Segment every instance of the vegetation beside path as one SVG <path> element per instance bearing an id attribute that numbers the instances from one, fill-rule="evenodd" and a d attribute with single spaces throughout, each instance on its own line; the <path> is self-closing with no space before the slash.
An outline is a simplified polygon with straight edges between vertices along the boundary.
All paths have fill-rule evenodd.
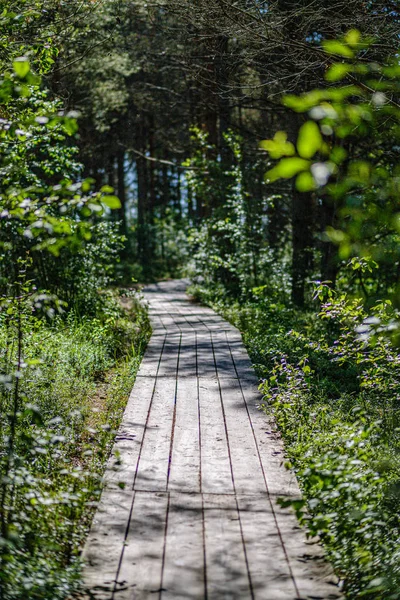
<path id="1" fill-rule="evenodd" d="M 14 323 L 5 315 L 1 320 L 1 347 L 6 349 L 1 358 L 1 368 L 6 372 L 7 366 L 15 362 L 20 351 L 17 338 L 20 334 L 24 363 L 16 398 L 15 383 L 5 387 L 0 396 L 1 407 L 2 453 L 7 453 L 12 443 L 12 463 L 3 466 L 2 525 L 7 532 L 7 547 L 3 547 L 1 570 L 2 597 L 9 599 L 65 598 L 78 588 L 80 571 L 80 554 L 101 489 L 102 474 L 146 345 L 150 329 L 145 309 L 134 295 L 124 302 L 128 309 L 122 309 L 117 292 L 101 296 L 100 310 L 94 315 L 79 316 L 75 311 L 47 322 L 32 315 L 21 307 L 21 332 L 17 331 Z"/>
<path id="2" fill-rule="evenodd" d="M 392 0 L 282 1 L 164 0 L 125 2 L 118 0 L 11 0 L 2 2 L 0 46 L 0 600 L 68 598 L 79 583 L 79 552 L 93 504 L 97 498 L 102 467 L 149 332 L 146 314 L 134 297 L 128 318 L 110 288 L 165 277 L 192 276 L 203 283 L 193 292 L 239 326 L 261 377 L 266 410 L 273 410 L 307 501 L 295 504 L 300 519 L 322 538 L 349 600 L 396 600 L 400 589 L 399 347 L 400 343 L 400 123 L 399 8 Z"/>
<path id="3" fill-rule="evenodd" d="M 260 388 L 264 396 L 264 410 L 273 414 L 284 440 L 288 465 L 294 468 L 304 495 L 304 501 L 291 502 L 300 520 L 312 535 L 319 535 L 337 573 L 344 583 L 344 591 L 349 599 L 397 599 L 400 586 L 400 554 L 398 505 L 400 485 L 400 416 L 397 408 L 400 372 L 399 356 L 391 344 L 381 338 L 366 341 L 360 334 L 368 314 L 359 298 L 352 298 L 344 293 L 334 293 L 324 284 L 316 288 L 316 310 L 301 311 L 291 306 L 288 297 L 285 302 L 281 292 L 282 286 L 270 290 L 264 298 L 257 294 L 243 302 L 234 301 L 221 289 L 197 285 L 190 288 L 192 294 L 213 308 L 239 329 L 262 383 Z M 386 323 L 394 316 L 390 303 L 378 303 L 373 313 Z"/>
<path id="4" fill-rule="evenodd" d="M 117 266 L 124 239 L 110 214 L 121 205 L 110 186 L 95 187 L 93 180 L 85 178 L 71 137 L 77 130 L 76 113 L 65 110 L 63 102 L 50 91 L 48 84 L 58 52 L 54 39 L 68 20 L 57 18 L 57 10 L 50 14 L 46 7 L 24 1 L 17 7 L 9 2 L 2 12 L 0 99 L 1 178 L 0 187 L 0 600 L 66 599 L 79 586 L 80 554 L 92 513 L 100 494 L 102 472 L 147 341 L 150 329 L 146 312 L 134 293 L 122 306 L 118 293 L 109 290 L 116 280 Z M 70 19 L 79 18 L 80 5 L 71 3 Z M 47 29 L 54 16 L 56 29 Z"/>

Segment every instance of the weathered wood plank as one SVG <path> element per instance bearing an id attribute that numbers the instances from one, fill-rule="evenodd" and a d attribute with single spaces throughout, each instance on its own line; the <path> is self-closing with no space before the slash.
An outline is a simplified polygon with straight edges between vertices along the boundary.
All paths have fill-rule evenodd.
<path id="1" fill-rule="evenodd" d="M 245 494 L 262 494 L 266 492 L 266 487 L 251 424 L 238 380 L 225 378 L 220 380 L 220 385 L 224 410 L 233 475 L 234 480 L 235 492 Z"/>
<path id="2" fill-rule="evenodd" d="M 218 377 L 221 378 L 227 377 L 232 378 L 236 376 L 235 367 L 232 357 L 229 345 L 224 332 L 212 333 L 212 341 L 214 353 L 214 356 Z"/>
<path id="3" fill-rule="evenodd" d="M 168 509 L 168 493 L 151 493 L 135 492 L 132 514 L 130 522 L 113 600 L 153 600 L 159 597 L 161 585 L 166 525 Z"/>
<path id="4" fill-rule="evenodd" d="M 238 496 L 237 498 L 248 562 L 253 593 L 255 600 L 295 600 L 298 595 L 276 522 L 274 513 L 271 507 L 269 498 L 267 494 L 255 496 Z"/>
<path id="5" fill-rule="evenodd" d="M 118 489 L 104 491 L 97 511 L 94 517 L 90 533 L 86 543 L 82 557 L 85 563 L 84 576 L 85 588 L 91 591 L 88 595 L 97 600 L 111 600 L 125 540 L 133 499 L 133 492 Z"/>
<path id="6" fill-rule="evenodd" d="M 306 541 L 305 532 L 298 524 L 296 517 L 290 509 L 284 509 L 274 503 L 277 523 L 283 542 L 293 576 L 301 599 L 320 598 L 324 600 L 334 600 L 342 598 L 337 586 L 337 579 L 334 575 L 331 566 L 326 560 L 321 546 L 314 540 Z"/>
<path id="7" fill-rule="evenodd" d="M 228 445 L 227 440 L 219 387 L 217 379 L 200 379 L 199 384 L 200 433 L 201 437 L 201 488 L 204 493 L 222 493 L 233 494 L 234 492 Z"/>
<path id="8" fill-rule="evenodd" d="M 221 329 L 225 327 L 231 328 L 231 325 L 229 324 L 216 314 L 213 310 L 206 307 L 200 306 L 197 304 L 191 303 L 187 306 L 187 310 L 191 315 L 191 319 L 193 323 L 196 323 L 196 328 L 199 333 L 202 328 L 206 332 L 210 332 L 216 329 Z"/>
<path id="9" fill-rule="evenodd" d="M 161 600 L 202 600 L 205 596 L 205 573 L 203 535 L 203 515 L 201 494 L 171 494 L 166 541 L 165 562 L 163 574 Z"/>
<path id="10" fill-rule="evenodd" d="M 111 455 L 106 468 L 104 479 L 107 487 L 125 486 L 128 489 L 132 489 L 137 469 L 138 460 L 140 453 L 149 412 L 155 388 L 156 379 L 149 377 L 137 379 L 130 396 L 115 441 Z"/>
<path id="11" fill-rule="evenodd" d="M 180 379 L 186 377 L 196 377 L 197 373 L 197 351 L 196 336 L 191 332 L 187 333 L 183 333 L 180 346 L 179 358 L 178 377 Z"/>
<path id="12" fill-rule="evenodd" d="M 199 378 L 212 378 L 216 376 L 216 369 L 215 367 L 213 350 L 211 338 L 209 334 L 201 334 L 197 336 L 197 360 L 198 370 L 197 368 Z"/>
<path id="13" fill-rule="evenodd" d="M 175 378 L 162 377 L 157 379 L 153 397 L 151 409 L 145 431 L 134 487 L 137 490 L 165 491 L 167 487 L 170 454 L 174 415 L 176 384 Z"/>
<path id="14" fill-rule="evenodd" d="M 253 378 L 240 378 L 240 386 L 249 412 L 258 449 L 269 493 L 275 496 L 296 497 L 300 497 L 300 492 L 295 474 L 285 468 L 285 454 L 283 444 L 275 423 L 272 418 L 264 414 L 260 410 L 260 405 L 262 402 L 262 397 L 255 384 Z"/>
<path id="15" fill-rule="evenodd" d="M 241 531 L 235 497 L 227 495 L 222 496 L 205 494 L 204 499 L 204 519 L 207 588 L 208 598 L 215 600 L 250 600 L 252 597 Z"/>
<path id="16" fill-rule="evenodd" d="M 199 333 L 207 334 L 209 333 L 209 329 L 202 321 L 201 315 L 194 309 L 190 308 L 189 310 L 188 308 L 187 319 L 188 321 L 196 331 L 199 335 Z"/>
<path id="17" fill-rule="evenodd" d="M 156 377 L 165 342 L 165 337 L 162 333 L 161 335 L 153 335 L 148 345 L 137 375 L 137 378 L 144 377 Z"/>
<path id="18" fill-rule="evenodd" d="M 229 334 L 228 332 L 227 336 L 237 375 L 240 378 L 248 378 L 253 377 L 255 382 L 257 381 L 250 358 L 249 357 L 241 339 L 236 335 Z"/>
<path id="19" fill-rule="evenodd" d="M 176 409 L 175 425 L 173 435 L 170 474 L 168 484 L 168 490 L 172 490 L 186 492 L 200 492 L 200 451 L 199 428 L 198 391 L 198 381 L 196 377 L 186 377 L 178 380 L 177 388 Z"/>
<path id="20" fill-rule="evenodd" d="M 162 356 L 161 357 L 157 374 L 158 377 L 176 377 L 181 339 L 181 334 L 180 333 L 176 334 L 166 335 Z"/>

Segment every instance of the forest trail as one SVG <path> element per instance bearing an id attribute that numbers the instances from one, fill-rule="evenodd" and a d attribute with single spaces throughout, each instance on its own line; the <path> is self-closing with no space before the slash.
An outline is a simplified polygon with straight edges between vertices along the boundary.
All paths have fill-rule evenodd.
<path id="1" fill-rule="evenodd" d="M 292 512 L 278 507 L 277 497 L 299 496 L 296 478 L 285 469 L 283 449 L 273 423 L 257 409 L 261 400 L 256 377 L 238 331 L 210 309 L 190 302 L 185 293 L 186 281 L 171 281 L 149 286 L 144 290 L 154 330 L 128 403 L 105 476 L 106 483 L 85 549 L 85 583 L 92 599 L 112 600 L 280 600 L 340 598 L 329 566 L 325 563 L 319 544 L 308 543 Z"/>

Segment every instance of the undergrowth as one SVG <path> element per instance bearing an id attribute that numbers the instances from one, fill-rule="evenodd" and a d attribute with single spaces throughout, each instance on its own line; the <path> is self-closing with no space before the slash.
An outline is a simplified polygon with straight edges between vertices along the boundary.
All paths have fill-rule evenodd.
<path id="1" fill-rule="evenodd" d="M 0 401 L 1 528 L 1 600 L 66 599 L 79 586 L 80 570 L 80 553 L 101 488 L 102 473 L 146 344 L 150 330 L 146 312 L 134 294 L 129 300 L 129 312 L 122 309 L 115 293 L 106 292 L 101 301 L 102 311 L 96 316 L 79 317 L 73 310 L 66 315 L 50 319 L 32 314 L 31 306 L 20 307 L 19 317 L 4 310 L 0 317 L 1 371 L 5 374 L 19 362 L 18 378 L 14 381 L 3 374 Z M 22 341 L 18 347 L 18 335 Z"/>
<path id="2" fill-rule="evenodd" d="M 390 323 L 397 317 L 389 301 L 376 303 L 368 312 L 360 299 L 333 292 L 321 284 L 316 293 L 317 310 L 301 311 L 291 308 L 290 304 L 272 300 L 256 291 L 254 298 L 241 303 L 234 301 L 218 290 L 197 286 L 192 287 L 191 293 L 211 306 L 239 328 L 261 381 L 265 411 L 273 413 L 285 442 L 288 466 L 294 467 L 302 489 L 304 500 L 291 502 L 301 523 L 306 524 L 310 534 L 320 536 L 348 599 L 394 600 L 399 598 L 400 580 L 400 385 L 400 361 L 396 348 L 384 332 L 390 331 Z"/>

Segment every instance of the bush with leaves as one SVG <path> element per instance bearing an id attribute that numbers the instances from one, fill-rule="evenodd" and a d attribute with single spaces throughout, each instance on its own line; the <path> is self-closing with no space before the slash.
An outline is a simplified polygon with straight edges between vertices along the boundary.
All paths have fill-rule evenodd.
<path id="1" fill-rule="evenodd" d="M 400 108 L 397 100 L 399 91 L 400 69 L 397 56 L 391 56 L 383 64 L 369 58 L 374 52 L 373 40 L 363 39 L 359 31 L 351 30 L 340 40 L 327 40 L 322 42 L 329 67 L 326 72 L 327 87 L 310 91 L 298 96 L 288 94 L 283 101 L 285 106 L 299 113 L 308 113 L 308 118 L 299 129 L 296 144 L 291 143 L 283 131 L 278 131 L 273 139 L 266 140 L 260 144 L 277 163 L 265 175 L 267 182 L 294 178 L 297 191 L 309 194 L 313 194 L 322 202 L 330 202 L 334 207 L 333 220 L 324 233 L 325 239 L 338 244 L 338 260 L 346 260 L 353 256 L 372 258 L 382 267 L 376 274 L 378 293 L 395 294 L 398 285 L 400 260 L 399 249 L 399 179 L 400 165 L 398 155 L 400 123 Z"/>
<path id="2" fill-rule="evenodd" d="M 24 2 L 22 16 L 6 10 L 0 16 L 12 34 L 9 48 L 13 64 L 4 63 L 0 81 L 1 116 L 0 123 L 0 205 L 0 519 L 0 597 L 4 600 L 27 598 L 66 598 L 78 583 L 80 547 L 89 522 L 92 503 L 98 499 L 102 469 L 129 389 L 133 382 L 148 331 L 145 312 L 135 300 L 131 320 L 127 320 L 117 300 L 109 292 L 97 293 L 110 282 L 121 241 L 115 226 L 101 218 L 120 204 L 109 186 L 94 192 L 92 181 L 81 179 L 82 168 L 75 160 L 76 150 L 70 140 L 77 127 L 74 113 L 65 113 L 60 102 L 50 96 L 38 74 L 48 71 L 56 54 L 50 42 L 48 50 L 27 43 L 31 24 L 43 18 L 40 6 Z M 100 406 L 99 413 L 91 411 L 97 402 Z"/>
<path id="3" fill-rule="evenodd" d="M 30 271 L 38 287 L 63 295 L 62 282 L 66 283 L 68 275 L 67 254 L 76 253 L 84 244 L 92 239 L 97 230 L 96 243 L 104 245 L 100 237 L 102 225 L 97 224 L 106 207 L 115 208 L 119 206 L 119 201 L 106 186 L 101 192 L 93 192 L 91 180 L 79 180 L 80 166 L 74 159 L 77 150 L 66 139 L 76 131 L 75 115 L 63 113 L 59 102 L 47 100 L 45 91 L 39 90 L 40 80 L 32 73 L 29 62 L 25 57 L 13 62 L 13 69 L 4 73 L 0 86 L 0 93 L 3 103 L 3 118 L 0 124 L 0 139 L 1 143 L 0 170 L 3 179 L 0 188 L 1 214 L 0 219 L 0 246 L 2 250 L 0 265 L 0 284 L 6 293 L 9 282 L 17 278 L 18 258 L 24 258 L 29 254 L 32 258 Z M 114 232 L 109 241 L 110 252 L 120 244 Z M 59 257 L 61 249 L 66 249 L 62 261 L 52 261 L 51 256 Z M 110 259 L 108 255 L 99 267 L 99 274 Z M 81 276 L 77 285 L 84 286 L 86 278 Z M 96 255 L 98 260 L 104 251 L 99 248 Z M 70 290 L 65 299 L 71 300 Z M 69 266 L 73 268 L 73 258 Z M 95 246 L 92 240 L 90 248 Z"/>
<path id="4" fill-rule="evenodd" d="M 358 298 L 351 298 L 346 293 L 334 292 L 324 283 L 317 288 L 316 297 L 322 304 L 319 318 L 327 322 L 327 327 L 311 331 L 306 329 L 302 332 L 292 330 L 289 335 L 300 352 L 281 355 L 263 386 L 266 406 L 272 407 L 279 427 L 285 439 L 288 455 L 298 474 L 305 494 L 305 500 L 293 503 L 302 523 L 307 523 L 310 532 L 321 537 L 339 575 L 344 579 L 346 592 L 349 598 L 397 598 L 400 571 L 398 533 L 400 514 L 397 493 L 400 471 L 398 456 L 400 360 L 395 349 L 386 337 L 377 336 L 374 328 L 378 323 L 383 327 L 398 317 L 389 300 L 378 303 L 368 312 Z M 326 369 L 329 364 L 334 365 L 334 370 Z"/>
<path id="5" fill-rule="evenodd" d="M 0 314 L 0 369 L 1 373 L 0 410 L 0 572 L 1 596 L 4 600 L 35 599 L 65 599 L 80 583 L 80 552 L 101 487 L 101 475 L 148 337 L 149 328 L 146 313 L 135 297 L 131 299 L 132 307 L 130 317 L 124 314 L 115 297 L 107 299 L 108 315 L 101 318 L 80 317 L 71 310 L 66 317 L 54 317 L 51 322 L 32 313 L 32 297 L 27 291 L 8 303 L 8 309 Z M 25 280 L 21 285 L 21 292 L 30 285 Z"/>
<path id="6" fill-rule="evenodd" d="M 222 295 L 226 293 L 233 297 L 246 297 L 254 286 L 258 287 L 259 293 L 267 287 L 282 262 L 277 263 L 276 253 L 269 249 L 264 236 L 262 215 L 252 212 L 252 200 L 246 190 L 242 150 L 242 139 L 230 131 L 224 134 L 225 152 L 232 156 L 233 163 L 230 167 L 217 155 L 217 151 L 208 142 L 206 134 L 195 128 L 192 131 L 192 140 L 195 150 L 192 158 L 184 164 L 190 168 L 186 174 L 188 186 L 201 217 L 195 221 L 195 226 L 189 233 L 189 242 L 193 259 L 193 277 L 202 279 L 206 286 L 217 286 Z M 264 199 L 257 199 L 262 203 Z"/>

